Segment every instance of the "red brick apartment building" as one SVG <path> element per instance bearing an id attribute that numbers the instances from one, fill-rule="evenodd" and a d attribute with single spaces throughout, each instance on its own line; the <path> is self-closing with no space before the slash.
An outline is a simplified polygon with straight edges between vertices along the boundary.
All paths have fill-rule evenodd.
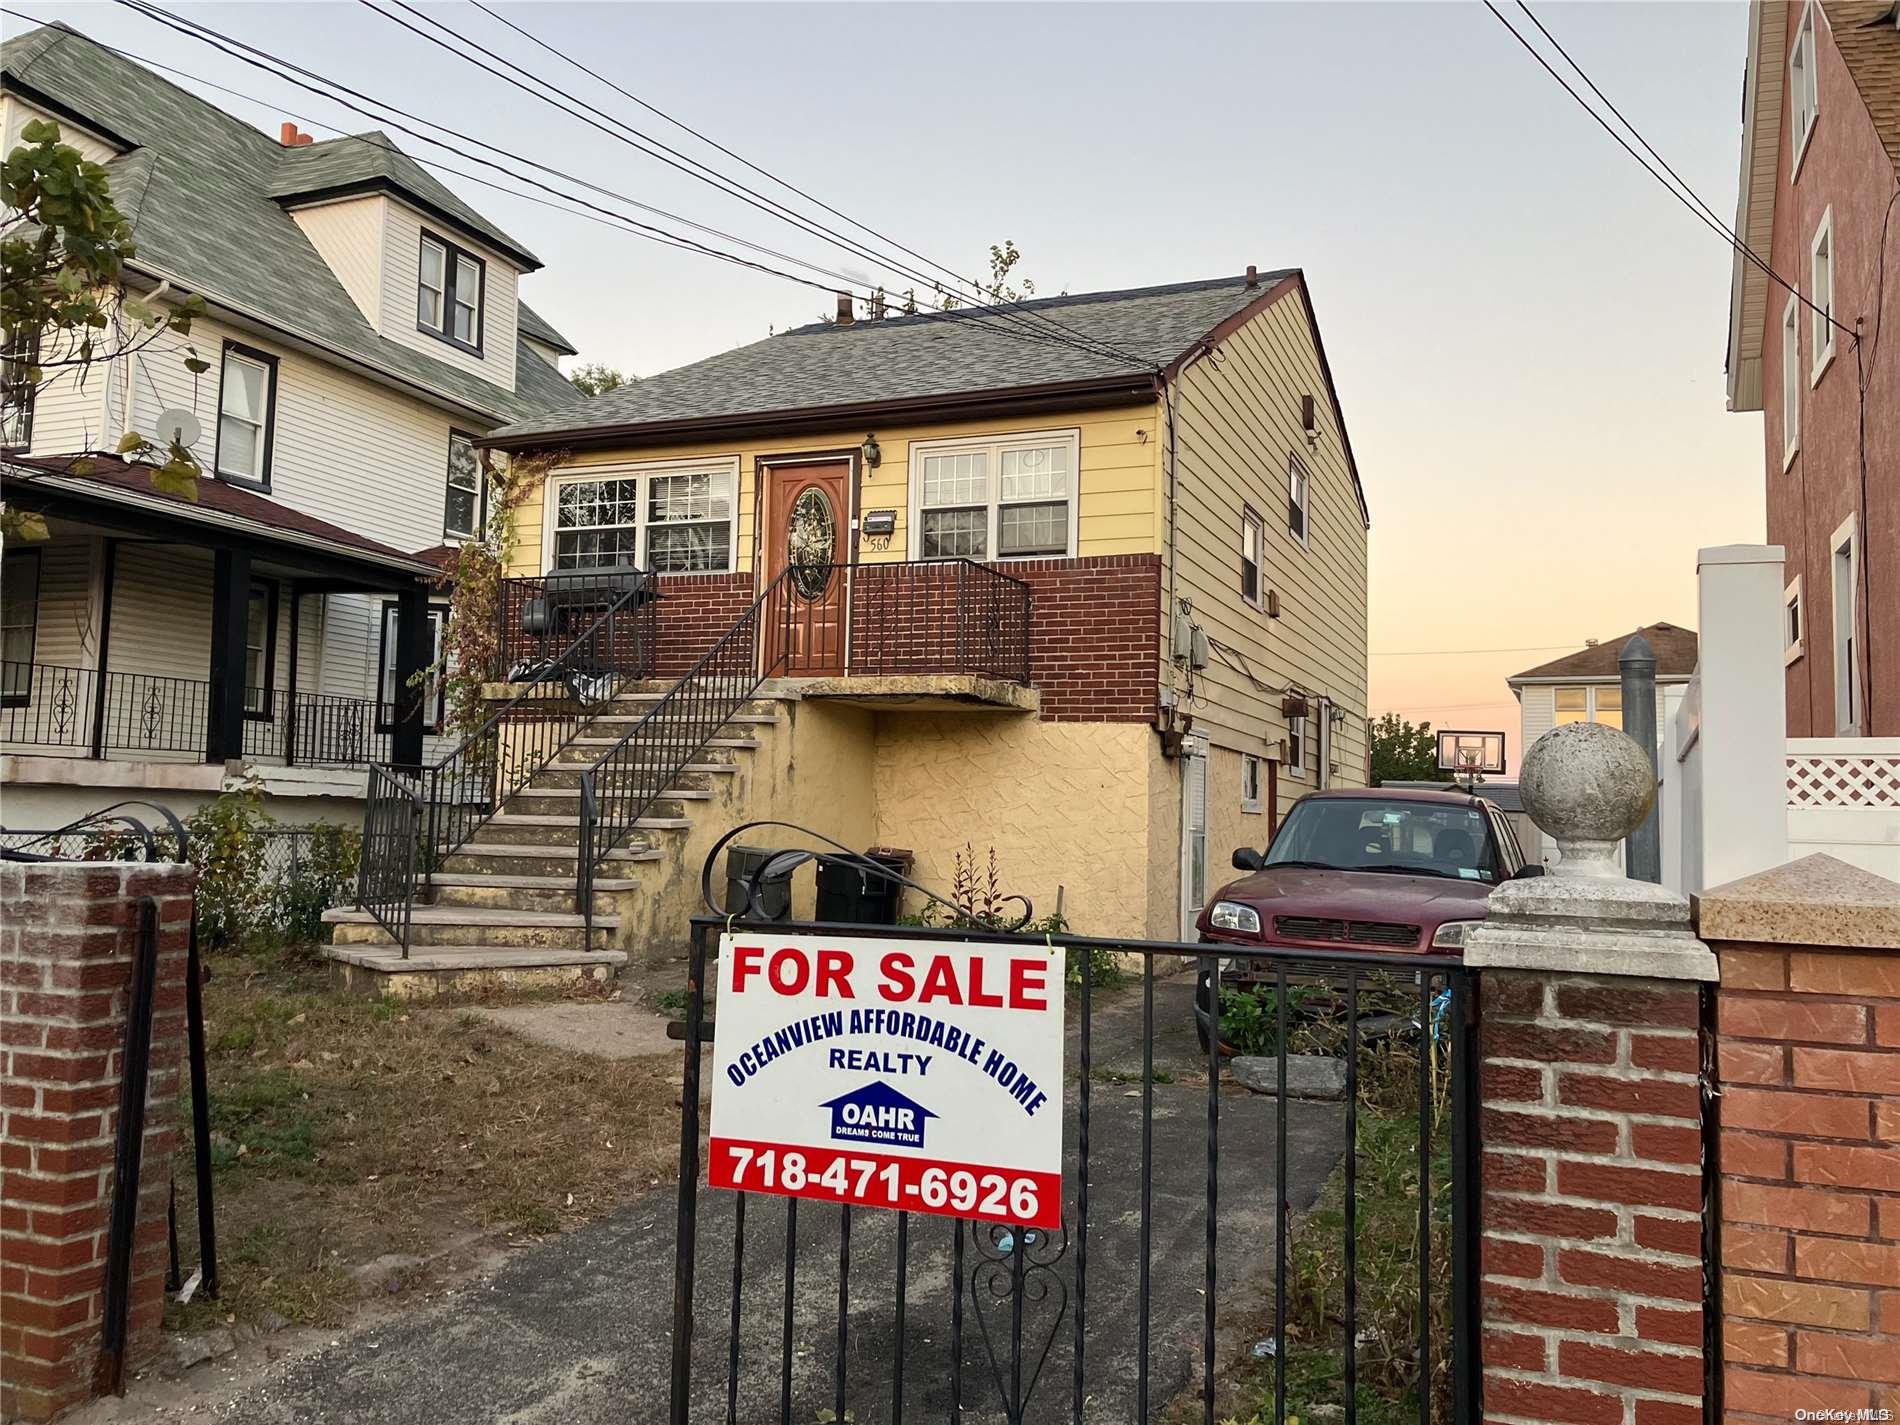
<path id="1" fill-rule="evenodd" d="M 1900 7 L 1891 0 L 1805 0 L 1751 5 L 1737 231 L 1781 282 L 1738 253 L 1734 267 L 1727 366 L 1730 409 L 1763 412 L 1768 540 L 1787 551 L 1784 631 L 1789 736 L 1900 736 L 1900 349 L 1900 291 Z"/>

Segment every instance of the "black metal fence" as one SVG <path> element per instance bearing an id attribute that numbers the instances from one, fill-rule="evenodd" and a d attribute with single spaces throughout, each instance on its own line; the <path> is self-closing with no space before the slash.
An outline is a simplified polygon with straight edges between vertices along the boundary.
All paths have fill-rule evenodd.
<path id="1" fill-rule="evenodd" d="M 1026 684 L 1030 682 L 1031 589 L 1024 581 L 966 559 L 853 565 L 850 569 L 850 673 L 863 676 L 918 674 L 978 675 Z"/>
<path id="2" fill-rule="evenodd" d="M 67 861 L 122 859 L 144 855 L 143 845 L 134 846 L 130 834 L 107 823 L 88 828 L 47 831 L 0 827 L 0 850 L 25 850 L 48 859 Z M 295 879 L 306 866 L 313 864 L 312 839 L 319 832 L 311 826 L 275 825 L 250 833 L 262 842 L 264 877 L 273 884 Z M 156 849 L 153 859 L 183 859 L 175 834 L 165 829 L 151 829 L 148 834 Z"/>
<path id="3" fill-rule="evenodd" d="M 1347 951 L 1317 956 L 1279 949 L 879 927 L 875 935 L 1065 949 L 1073 963 L 1065 1060 L 1064 1212 L 1058 1232 L 860 1207 L 708 1191 L 701 1166 L 700 1049 L 714 1031 L 704 987 L 720 933 L 864 935 L 865 927 L 737 924 L 704 916 L 694 921 L 686 1013 L 670 1420 L 745 1422 L 871 1419 L 1028 1422 L 1287 1420 L 1299 1406 L 1339 1407 L 1338 1419 L 1466 1423 L 1478 1420 L 1475 979 L 1447 957 Z M 1196 1046 L 1191 1012 L 1230 958 L 1246 962 L 1272 989 L 1265 1093 L 1235 1086 L 1218 1031 Z M 1342 1061 L 1343 1097 L 1333 1104 L 1289 1099 L 1289 1045 Z M 1375 1249 L 1371 1179 L 1403 1184 L 1377 1201 L 1384 1220 L 1401 1214 L 1397 1259 L 1389 1231 Z M 1139 961 L 1132 986 L 1104 984 L 1116 959 Z M 1330 1207 L 1298 1221 L 1323 1179 Z M 1201 975 L 1168 977 L 1185 956 Z"/>
<path id="4" fill-rule="evenodd" d="M 209 681 L 131 672 L 115 672 L 48 664 L 7 663 L 0 666 L 0 743 L 98 758 L 117 752 L 199 761 L 204 754 L 212 691 Z M 364 767 L 377 755 L 386 755 L 389 734 L 377 730 L 374 702 L 354 697 L 259 688 L 247 691 L 243 741 L 245 755 L 307 766 Z"/>

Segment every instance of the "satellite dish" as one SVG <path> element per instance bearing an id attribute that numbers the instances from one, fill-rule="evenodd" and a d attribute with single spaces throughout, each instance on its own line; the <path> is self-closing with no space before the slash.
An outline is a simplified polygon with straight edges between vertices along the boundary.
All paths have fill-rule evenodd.
<path id="1" fill-rule="evenodd" d="M 171 407 L 161 412 L 155 425 L 155 439 L 160 446 L 168 447 L 174 442 L 186 449 L 195 446 L 202 434 L 200 423 L 192 411 L 182 407 Z"/>

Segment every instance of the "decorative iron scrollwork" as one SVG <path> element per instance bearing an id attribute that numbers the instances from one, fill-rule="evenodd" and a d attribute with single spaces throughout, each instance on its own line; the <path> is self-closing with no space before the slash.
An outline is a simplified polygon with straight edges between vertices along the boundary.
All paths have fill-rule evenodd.
<path id="1" fill-rule="evenodd" d="M 977 1253 L 968 1283 L 987 1357 L 1007 1421 L 1019 1425 L 1068 1312 L 1069 1290 L 1066 1276 L 1057 1269 L 1069 1247 L 1066 1223 L 1056 1232 L 994 1223 L 972 1222 L 971 1235 Z"/>

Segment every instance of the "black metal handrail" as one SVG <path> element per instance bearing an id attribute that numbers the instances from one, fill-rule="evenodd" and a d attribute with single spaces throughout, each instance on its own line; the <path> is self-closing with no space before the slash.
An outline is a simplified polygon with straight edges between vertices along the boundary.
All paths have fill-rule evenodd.
<path id="1" fill-rule="evenodd" d="M 591 933 L 592 885 L 595 872 L 706 746 L 754 695 L 762 682 L 788 666 L 796 605 L 809 602 L 798 595 L 798 569 L 786 569 L 761 592 L 748 609 L 614 746 L 594 761 L 580 776 L 580 817 L 576 888 L 578 905 Z"/>
<path id="2" fill-rule="evenodd" d="M 441 860 L 461 846 L 560 754 L 606 703 L 651 667 L 652 640 L 639 631 L 637 606 L 645 600 L 644 582 L 620 589 L 597 616 L 553 658 L 542 663 L 513 696 L 455 748 L 432 764 L 412 768 L 371 764 L 358 899 L 408 955 L 413 900 L 428 893 Z M 419 828 L 407 844 L 391 831 L 372 843 L 375 828 L 399 825 L 402 813 L 395 803 L 413 801 L 418 808 Z"/>
<path id="3" fill-rule="evenodd" d="M 0 665 L 0 741 L 28 747 L 75 749 L 97 759 L 111 751 L 181 754 L 203 759 L 213 688 L 209 681 L 154 674 L 92 669 L 52 664 L 8 662 Z M 387 735 L 376 731 L 374 702 L 352 696 L 256 688 L 247 690 L 242 747 L 246 756 L 281 758 L 291 766 L 366 767 Z"/>
<path id="4" fill-rule="evenodd" d="M 849 673 L 861 676 L 941 673 L 984 676 L 1029 684 L 1032 591 L 1025 581 L 973 560 L 961 559 L 864 564 L 837 571 L 840 580 L 849 575 Z"/>

